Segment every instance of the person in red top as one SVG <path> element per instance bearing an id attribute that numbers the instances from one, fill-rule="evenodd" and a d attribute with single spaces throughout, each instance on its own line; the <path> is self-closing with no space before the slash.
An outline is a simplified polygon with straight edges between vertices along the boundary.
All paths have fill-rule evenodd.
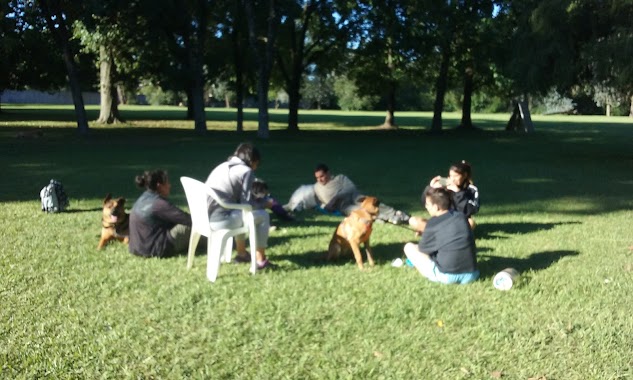
<path id="1" fill-rule="evenodd" d="M 171 186 L 167 173 L 161 169 L 152 171 L 146 171 L 140 175 L 136 176 L 135 181 L 138 187 L 145 188 L 145 192 L 140 196 L 134 204 L 130 214 L 129 252 L 141 257 L 165 257 L 187 251 L 192 223 L 190 215 L 171 203 L 167 198 L 170 194 Z"/>

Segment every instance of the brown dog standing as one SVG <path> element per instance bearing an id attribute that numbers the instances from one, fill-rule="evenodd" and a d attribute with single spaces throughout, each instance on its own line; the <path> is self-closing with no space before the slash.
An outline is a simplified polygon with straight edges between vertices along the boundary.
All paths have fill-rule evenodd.
<path id="1" fill-rule="evenodd" d="M 351 212 L 338 226 L 330 242 L 328 251 L 327 260 L 336 259 L 342 252 L 352 250 L 357 264 L 360 270 L 364 268 L 363 261 L 360 250 L 360 244 L 363 243 L 367 256 L 367 260 L 370 266 L 374 265 L 370 244 L 370 239 L 373 223 L 378 213 L 378 209 L 380 202 L 376 197 L 367 196 L 363 200 L 360 208 Z"/>
<path id="2" fill-rule="evenodd" d="M 129 224 L 128 215 L 125 211 L 125 198 L 113 199 L 109 192 L 103 202 L 102 224 L 101 237 L 97 248 L 102 249 L 105 244 L 112 240 L 118 240 L 127 244 L 129 240 Z"/>

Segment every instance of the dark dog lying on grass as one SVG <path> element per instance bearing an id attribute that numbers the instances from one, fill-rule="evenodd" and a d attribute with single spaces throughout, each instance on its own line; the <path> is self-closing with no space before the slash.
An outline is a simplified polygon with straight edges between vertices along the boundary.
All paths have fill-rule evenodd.
<path id="1" fill-rule="evenodd" d="M 367 256 L 367 260 L 370 266 L 374 266 L 374 261 L 372 255 L 370 244 L 370 239 L 373 223 L 378 213 L 378 209 L 380 202 L 376 197 L 366 196 L 361 203 L 361 208 L 353 211 L 338 226 L 330 242 L 328 251 L 327 260 L 336 259 L 341 253 L 352 250 L 359 269 L 364 269 L 363 260 L 360 250 L 360 244 L 363 243 Z"/>
<path id="2" fill-rule="evenodd" d="M 126 243 L 129 241 L 129 220 L 128 215 L 125 211 L 125 198 L 113 199 L 111 194 L 109 192 L 103 202 L 102 222 L 101 237 L 97 248 L 102 249 L 110 240 L 117 240 Z"/>

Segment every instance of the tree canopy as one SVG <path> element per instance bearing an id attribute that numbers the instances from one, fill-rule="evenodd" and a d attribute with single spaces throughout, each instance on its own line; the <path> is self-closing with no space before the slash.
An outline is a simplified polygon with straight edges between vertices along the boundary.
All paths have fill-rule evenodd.
<path id="1" fill-rule="evenodd" d="M 125 94 L 156 89 L 183 94 L 195 132 L 206 132 L 205 108 L 222 87 L 223 104 L 237 107 L 236 130 L 242 131 L 242 108 L 249 103 L 259 109 L 258 137 L 268 138 L 268 109 L 274 100 L 270 94 L 283 90 L 288 96 L 288 130 L 300 130 L 298 114 L 302 107 L 328 107 L 385 109 L 385 127 L 395 128 L 397 110 L 429 110 L 431 102 L 434 113 L 431 129 L 442 129 L 441 112 L 454 107 L 462 110 L 462 127 L 471 129 L 470 112 L 495 103 L 509 112 L 513 99 L 544 98 L 553 92 L 566 99 L 589 98 L 605 110 L 616 108 L 631 115 L 633 92 L 633 3 L 627 0 L 591 2 L 576 0 L 448 0 L 444 2 L 425 0 L 184 0 L 115 0 L 75 2 L 65 0 L 3 1 L 0 10 L 0 94 L 7 89 L 34 89 L 55 90 L 65 87 L 72 91 L 80 132 L 88 131 L 81 91 L 87 88 L 100 89 L 102 102 L 100 122 L 117 121 L 117 103 L 127 101 Z"/>

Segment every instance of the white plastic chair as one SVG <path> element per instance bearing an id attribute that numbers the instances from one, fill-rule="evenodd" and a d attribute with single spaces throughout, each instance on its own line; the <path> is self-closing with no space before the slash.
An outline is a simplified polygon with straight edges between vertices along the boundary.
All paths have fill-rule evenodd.
<path id="1" fill-rule="evenodd" d="M 187 266 L 188 270 L 192 268 L 196 248 L 201 236 L 206 236 L 208 241 L 207 248 L 207 278 L 214 283 L 218 274 L 220 264 L 222 259 L 226 262 L 230 262 L 232 253 L 233 237 L 240 234 L 249 234 L 251 260 L 250 273 L 255 274 L 257 269 L 256 254 L 255 223 L 251 205 L 245 204 L 227 203 L 218 196 L 215 191 L 204 183 L 194 179 L 182 176 L 180 179 L 185 192 L 192 219 L 192 225 L 188 253 Z M 237 228 L 229 229 L 211 230 L 209 223 L 207 197 L 211 197 L 224 208 L 242 210 L 243 220 L 243 225 Z"/>

